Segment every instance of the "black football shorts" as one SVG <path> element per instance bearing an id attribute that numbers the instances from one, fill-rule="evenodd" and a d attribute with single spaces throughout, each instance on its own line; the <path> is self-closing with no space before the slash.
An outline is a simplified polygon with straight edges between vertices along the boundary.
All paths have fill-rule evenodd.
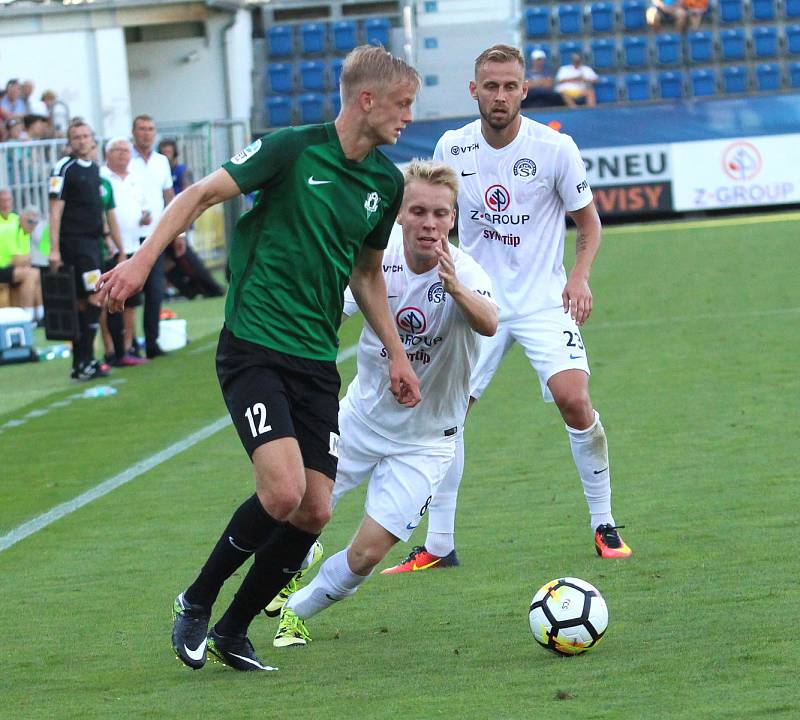
<path id="1" fill-rule="evenodd" d="M 297 438 L 305 468 L 321 472 L 335 480 L 337 466 L 339 433 L 338 420 L 340 377 L 335 362 L 308 359 L 290 355 L 237 338 L 224 326 L 219 339 L 216 360 L 217 373 L 223 396 L 241 441 L 250 457 L 259 446 L 279 438 L 292 437 Z"/>

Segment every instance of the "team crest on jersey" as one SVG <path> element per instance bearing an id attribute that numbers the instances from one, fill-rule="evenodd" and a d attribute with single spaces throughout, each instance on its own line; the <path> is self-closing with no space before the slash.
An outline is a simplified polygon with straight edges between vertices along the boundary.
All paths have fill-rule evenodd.
<path id="1" fill-rule="evenodd" d="M 367 213 L 367 219 L 369 219 L 374 212 L 376 212 L 379 206 L 380 198 L 379 194 L 376 192 L 371 192 L 367 197 L 364 203 L 364 207 Z"/>
<path id="2" fill-rule="evenodd" d="M 62 191 L 64 182 L 64 178 L 61 176 L 51 176 L 49 179 L 49 192 L 52 194 L 58 194 Z"/>
<path id="3" fill-rule="evenodd" d="M 537 169 L 535 162 L 528 158 L 522 158 L 515 163 L 513 167 L 513 174 L 518 177 L 525 178 L 532 178 L 536 175 Z"/>
<path id="4" fill-rule="evenodd" d="M 491 210 L 495 212 L 503 212 L 509 208 L 511 200 L 510 194 L 506 188 L 499 184 L 494 184 L 487 189 L 484 196 L 486 206 Z"/>
<path id="5" fill-rule="evenodd" d="M 427 292 L 428 301 L 436 304 L 441 304 L 445 299 L 445 293 L 442 282 L 439 281 L 430 286 Z"/>
<path id="6" fill-rule="evenodd" d="M 262 143 L 260 138 L 246 147 L 230 159 L 232 164 L 241 165 L 260 150 Z"/>
<path id="7" fill-rule="evenodd" d="M 427 320 L 423 311 L 417 307 L 407 306 L 399 310 L 396 314 L 396 323 L 400 329 L 409 334 L 416 335 L 423 334 L 427 328 Z"/>

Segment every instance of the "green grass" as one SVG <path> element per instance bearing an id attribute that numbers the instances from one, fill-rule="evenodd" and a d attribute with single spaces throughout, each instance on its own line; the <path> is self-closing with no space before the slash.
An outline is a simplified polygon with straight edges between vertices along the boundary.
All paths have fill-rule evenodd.
<path id="1" fill-rule="evenodd" d="M 457 541 L 462 564 L 458 570 L 372 578 L 355 596 L 309 622 L 314 641 L 307 650 L 272 650 L 273 622 L 257 618 L 250 635 L 265 661 L 278 665 L 281 672 L 252 677 L 211 664 L 198 673 L 184 668 L 170 655 L 170 609 L 173 596 L 190 581 L 231 512 L 252 488 L 248 464 L 231 427 L 1 553 L 3 661 L 0 683 L 3 718 L 207 717 L 406 718 L 523 718 L 567 715 L 584 718 L 792 718 L 800 716 L 796 682 L 797 563 L 792 549 L 797 533 L 798 379 L 792 360 L 797 350 L 796 216 L 755 223 L 666 224 L 609 230 L 592 281 L 596 309 L 584 332 L 593 369 L 592 394 L 609 436 L 616 517 L 636 555 L 627 562 L 600 561 L 594 554 L 581 490 L 557 411 L 541 402 L 537 379 L 518 349 L 512 352 L 470 419 L 467 430 L 467 470 L 460 499 Z M 132 465 L 225 414 L 213 370 L 213 345 L 221 314 L 220 301 L 195 301 L 174 306 L 189 322 L 190 346 L 150 365 L 114 373 L 126 381 L 114 397 L 72 402 L 0 433 L 2 484 L 0 534 Z M 558 575 L 580 576 L 601 588 L 610 608 L 610 630 L 595 652 L 575 658 L 559 659 L 536 646 L 527 627 L 527 605 L 538 586 Z M 0 368 L 0 426 L 82 391 L 67 380 L 68 360 Z M 356 492 L 343 500 L 323 538 L 329 553 L 344 547 L 361 516 L 363 497 Z M 342 346 L 354 343 L 358 326 L 345 327 Z M 352 359 L 341 367 L 346 382 L 355 370 Z M 396 562 L 407 549 L 399 546 L 384 564 Z M 231 596 L 236 583 L 227 584 L 218 608 Z"/>

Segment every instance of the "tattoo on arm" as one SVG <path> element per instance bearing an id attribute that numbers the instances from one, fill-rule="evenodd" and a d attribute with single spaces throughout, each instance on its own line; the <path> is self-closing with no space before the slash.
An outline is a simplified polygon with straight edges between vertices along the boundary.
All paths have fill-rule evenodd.
<path id="1" fill-rule="evenodd" d="M 576 252 L 579 253 L 583 251 L 586 247 L 587 243 L 585 238 L 579 229 L 576 237 Z"/>

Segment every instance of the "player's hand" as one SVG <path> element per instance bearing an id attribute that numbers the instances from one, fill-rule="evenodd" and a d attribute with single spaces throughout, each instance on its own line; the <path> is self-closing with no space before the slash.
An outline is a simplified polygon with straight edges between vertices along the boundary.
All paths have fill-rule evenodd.
<path id="1" fill-rule="evenodd" d="M 406 355 L 403 353 L 400 357 L 390 359 L 389 365 L 390 383 L 390 389 L 398 403 L 410 408 L 415 406 L 421 401 L 421 395 L 419 381 Z"/>
<path id="2" fill-rule="evenodd" d="M 48 259 L 49 267 L 51 272 L 56 272 L 62 264 L 62 261 L 60 252 L 55 250 L 51 250 Z"/>
<path id="3" fill-rule="evenodd" d="M 124 308 L 124 304 L 127 299 L 141 290 L 148 276 L 150 268 L 145 266 L 140 262 L 136 262 L 138 254 L 130 259 L 123 261 L 107 272 L 101 275 L 97 286 L 100 303 L 105 303 L 110 313 L 121 312 Z"/>
<path id="4" fill-rule="evenodd" d="M 438 274 L 439 278 L 442 282 L 444 290 L 449 294 L 453 294 L 458 286 L 458 280 L 453 259 L 450 253 L 448 237 L 444 237 L 440 246 L 435 248 L 438 259 Z"/>
<path id="5" fill-rule="evenodd" d="M 565 313 L 569 313 L 578 326 L 583 325 L 590 315 L 592 308 L 592 294 L 587 281 L 584 277 L 578 276 L 570 275 L 562 293 L 563 308 Z"/>

